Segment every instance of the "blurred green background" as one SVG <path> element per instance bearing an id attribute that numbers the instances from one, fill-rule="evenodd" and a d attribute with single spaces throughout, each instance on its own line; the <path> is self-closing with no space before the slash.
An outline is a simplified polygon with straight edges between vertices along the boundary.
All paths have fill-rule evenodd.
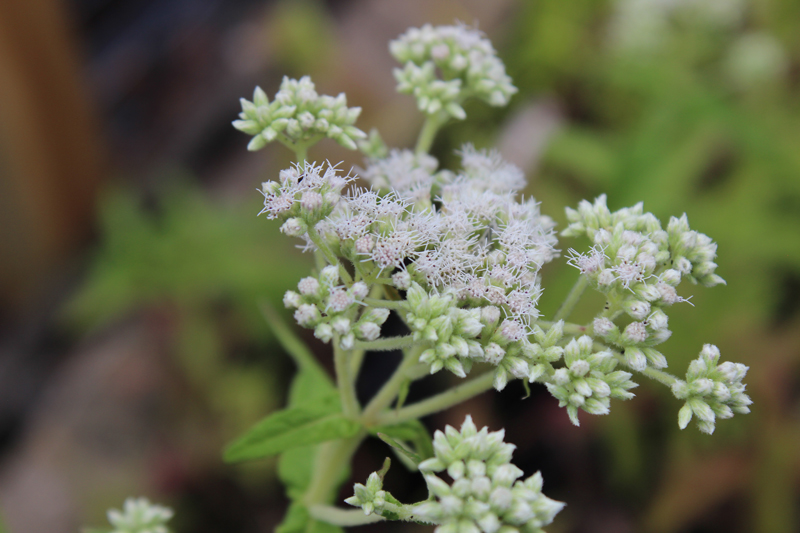
<path id="1" fill-rule="evenodd" d="M 432 429 L 459 422 L 470 411 L 478 424 L 507 428 L 507 440 L 519 445 L 514 459 L 528 474 L 541 469 L 547 495 L 569 503 L 549 532 L 797 532 L 800 528 L 800 5 L 796 0 L 585 0 L 411 1 L 9 0 L 0 4 L 0 473 L 0 510 L 10 531 L 59 533 L 104 523 L 104 510 L 140 493 L 175 507 L 177 532 L 268 532 L 279 522 L 286 504 L 270 461 L 234 468 L 221 465 L 219 452 L 224 443 L 283 402 L 292 368 L 261 320 L 259 302 L 275 302 L 309 269 L 309 261 L 269 222 L 259 218 L 259 184 L 286 166 L 292 154 L 278 145 L 249 155 L 246 138 L 231 128 L 240 96 L 249 96 L 256 83 L 273 95 L 282 76 L 312 75 L 321 94 L 347 93 L 349 105 L 362 105 L 361 129 L 378 128 L 390 146 L 411 146 L 422 121 L 411 98 L 395 94 L 387 43 L 411 25 L 463 22 L 478 25 L 492 40 L 520 91 L 502 111 L 474 102 L 465 122 L 446 126 L 433 147 L 443 166 L 453 166 L 461 143 L 494 146 L 525 171 L 542 211 L 564 225 L 563 208 L 606 192 L 612 210 L 639 202 L 663 219 L 686 212 L 693 227 L 719 243 L 719 270 L 728 286 L 683 289 L 693 299 L 671 311 L 672 337 L 663 348 L 678 375 L 706 342 L 718 344 L 725 359 L 747 364 L 753 413 L 720 423 L 714 436 L 676 429 L 679 403 L 663 388 L 644 383 L 634 401 L 614 404 L 608 417 L 582 417 L 583 426 L 575 429 L 543 388 L 522 402 L 523 388 L 491 393 L 425 421 Z M 577 275 L 559 259 L 544 271 L 542 311 L 552 315 Z M 388 452 L 373 442 L 360 453 L 352 476 L 363 481 Z M 344 161 L 344 169 L 362 162 L 358 155 L 324 141 L 309 154 L 319 160 Z M 362 377 L 362 394 L 385 376 L 386 362 L 375 356 Z M 397 495 L 416 494 L 420 484 L 396 467 Z M 601 303 L 588 296 L 575 320 L 589 320 Z M 312 347 L 330 368 L 328 351 L 311 338 Z M 380 529 L 423 529 L 400 524 Z M 562 249 L 586 244 L 563 240 Z"/>

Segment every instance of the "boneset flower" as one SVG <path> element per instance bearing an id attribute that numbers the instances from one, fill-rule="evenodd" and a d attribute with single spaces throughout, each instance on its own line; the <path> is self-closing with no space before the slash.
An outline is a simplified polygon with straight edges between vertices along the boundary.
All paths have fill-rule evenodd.
<path id="1" fill-rule="evenodd" d="M 468 416 L 460 431 L 450 427 L 435 433 L 432 444 L 417 419 L 489 388 L 503 390 L 514 378 L 544 385 L 577 426 L 579 409 L 598 416 L 609 413 L 611 398 L 629 400 L 637 383 L 619 365 L 671 386 L 673 394 L 686 402 L 678 414 L 681 429 L 695 416 L 702 432 L 712 433 L 716 419 L 748 412 L 750 402 L 742 382 L 747 366 L 720 362 L 718 349 L 707 344 L 682 381 L 664 370 L 669 362 L 659 346 L 670 338 L 668 310 L 684 301 L 682 280 L 711 287 L 725 282 L 716 272 L 716 243 L 689 227 L 687 215 L 670 219 L 666 227 L 640 203 L 611 212 L 604 195 L 565 211 L 569 223 L 562 236 L 588 238 L 584 248 L 568 248 L 566 263 L 578 270 L 578 280 L 553 318 L 542 317 L 538 305 L 542 290 L 542 267 L 560 256 L 554 221 L 542 213 L 535 198 L 519 196 L 525 185 L 525 174 L 494 151 L 466 144 L 459 150 L 460 168 L 445 169 L 427 152 L 436 130 L 452 118 L 464 119 L 463 101 L 472 95 L 492 105 L 504 105 L 516 90 L 490 43 L 479 31 L 462 26 L 426 26 L 403 33 L 389 48 L 403 66 L 395 71 L 399 91 L 412 94 L 427 117 L 415 150 L 389 149 L 376 131 L 359 144 L 367 159 L 364 168 L 345 174 L 334 165 L 305 162 L 307 148 L 326 135 L 353 149 L 364 134 L 353 125 L 359 110 L 347 107 L 344 97 L 318 96 L 310 79 L 285 80 L 272 103 L 259 88 L 234 126 L 254 136 L 250 150 L 276 139 L 295 151 L 298 162 L 261 186 L 266 218 L 281 220 L 282 233 L 303 240 L 302 248 L 315 254 L 316 270 L 282 298 L 298 323 L 324 342 L 335 342 L 334 363 L 338 393 L 279 414 L 245 438 L 244 447 L 264 439 L 267 428 L 286 427 L 291 416 L 314 419 L 296 433 L 312 445 L 339 438 L 320 450 L 350 456 L 357 441 L 375 430 L 409 466 L 423 473 L 431 498 L 413 505 L 402 504 L 383 488 L 384 469 L 369 476 L 346 501 L 371 516 L 435 524 L 437 533 L 535 533 L 551 522 L 564 505 L 542 495 L 540 474 L 522 480 L 522 471 L 510 462 L 514 446 L 503 442 L 503 432 L 478 431 Z M 290 520 L 309 519 L 343 526 L 365 518 L 322 505 L 321 496 L 335 493 L 337 473 L 329 467 L 314 469 L 308 490 L 290 487 L 293 509 Z M 403 361 L 378 394 L 362 407 L 354 389 L 362 360 L 374 351 L 402 350 Z M 450 390 L 407 407 L 404 403 L 413 380 L 444 369 L 464 379 L 474 366 L 484 368 L 484 373 Z M 566 322 L 585 288 L 597 290 L 606 300 L 592 320 L 582 324 Z M 403 333 L 382 338 L 382 326 L 393 312 Z M 302 368 L 301 377 L 308 378 L 309 361 L 293 352 Z M 290 439 L 277 438 L 265 448 L 275 450 Z M 356 177 L 362 177 L 370 188 L 351 186 Z"/>

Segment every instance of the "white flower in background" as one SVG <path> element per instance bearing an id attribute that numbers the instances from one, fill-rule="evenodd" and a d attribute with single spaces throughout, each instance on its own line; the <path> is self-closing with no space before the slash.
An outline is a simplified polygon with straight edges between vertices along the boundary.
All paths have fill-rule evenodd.
<path id="1" fill-rule="evenodd" d="M 731 81 L 738 87 L 745 89 L 757 89 L 765 84 L 773 82 L 783 77 L 789 69 L 789 58 L 787 52 L 778 40 L 771 34 L 764 32 L 750 32 L 739 37 L 731 46 L 727 52 L 724 65 L 725 72 Z"/>
<path id="2" fill-rule="evenodd" d="M 165 524 L 173 517 L 173 511 L 166 507 L 150 503 L 147 498 L 127 498 L 122 511 L 112 509 L 107 512 L 108 519 L 114 528 L 112 533 L 167 533 L 168 529 Z"/>

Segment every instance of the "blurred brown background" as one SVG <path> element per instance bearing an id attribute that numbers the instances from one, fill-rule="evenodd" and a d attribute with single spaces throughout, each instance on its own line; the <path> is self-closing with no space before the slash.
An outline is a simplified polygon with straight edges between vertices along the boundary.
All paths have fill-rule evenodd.
<path id="1" fill-rule="evenodd" d="M 247 154 L 247 138 L 229 126 L 239 110 L 238 97 L 249 97 L 257 84 L 273 95 L 282 77 L 311 74 L 321 94 L 347 93 L 349 104 L 362 106 L 361 129 L 378 128 L 389 146 L 410 147 L 422 121 L 411 98 L 395 94 L 387 43 L 410 26 L 464 22 L 486 31 L 521 91 L 504 111 L 473 104 L 465 123 L 445 127 L 433 149 L 445 166 L 454 164 L 453 151 L 468 140 L 483 148 L 497 143 L 506 157 L 525 169 L 542 210 L 563 224 L 563 207 L 607 191 L 612 209 L 642 201 L 662 219 L 686 212 L 693 227 L 719 242 L 719 271 L 728 287 L 685 289 L 694 303 L 671 312 L 672 338 L 664 347 L 673 371 L 680 374 L 706 341 L 720 345 L 724 358 L 749 364 L 753 414 L 720 423 L 713 437 L 676 429 L 678 402 L 656 386 L 644 383 L 633 402 L 614 404 L 608 418 L 582 416 L 583 427 L 575 429 L 542 387 L 522 402 L 522 387 L 484 396 L 425 422 L 433 429 L 460 422 L 469 411 L 480 426 L 505 427 L 526 475 L 541 469 L 547 495 L 569 503 L 548 532 L 796 532 L 800 527 L 800 149 L 800 4 L 792 0 L 533 0 L 463 1 L 307 0 L 5 0 L 0 3 L 0 516 L 12 533 L 59 533 L 105 524 L 104 510 L 140 493 L 176 508 L 176 532 L 269 532 L 280 521 L 286 504 L 270 461 L 230 468 L 219 460 L 223 444 L 283 402 L 292 365 L 276 346 L 258 314 L 258 301 L 275 301 L 305 273 L 309 262 L 269 223 L 257 218 L 259 194 L 253 189 L 287 165 L 291 154 L 279 145 Z M 551 315 L 576 276 L 569 268 L 546 270 L 542 311 Z M 361 482 L 389 452 L 377 441 L 362 450 L 352 476 Z M 417 478 L 395 467 L 386 482 L 402 500 L 421 497 Z M 375 356 L 366 365 L 359 392 L 368 396 L 387 372 L 388 360 Z M 310 156 L 357 166 L 361 157 L 326 140 Z M 411 392 L 420 396 L 443 385 L 436 378 Z M 597 303 L 589 299 L 581 319 L 589 320 Z M 311 340 L 322 361 L 328 361 L 327 348 Z"/>

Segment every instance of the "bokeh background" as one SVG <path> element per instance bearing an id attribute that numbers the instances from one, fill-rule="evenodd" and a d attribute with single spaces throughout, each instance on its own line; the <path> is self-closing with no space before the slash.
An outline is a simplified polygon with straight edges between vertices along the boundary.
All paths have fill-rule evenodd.
<path id="1" fill-rule="evenodd" d="M 258 218 L 258 185 L 288 165 L 291 154 L 281 145 L 246 153 L 247 138 L 229 126 L 256 83 L 273 95 L 282 77 L 311 74 L 321 94 L 347 93 L 349 104 L 362 106 L 361 129 L 378 128 L 390 146 L 411 146 L 422 121 L 410 97 L 395 95 L 387 42 L 412 25 L 466 22 L 487 32 L 520 90 L 506 110 L 468 105 L 468 120 L 443 129 L 433 148 L 445 167 L 457 163 L 453 152 L 464 142 L 493 146 L 528 173 L 530 193 L 563 228 L 563 207 L 607 192 L 612 210 L 641 201 L 662 219 L 686 212 L 693 227 L 719 242 L 719 271 L 728 287 L 683 289 L 694 297 L 671 312 L 672 337 L 663 348 L 679 374 L 707 341 L 719 345 L 725 359 L 747 363 L 753 414 L 721 422 L 712 437 L 677 429 L 678 402 L 664 388 L 644 383 L 632 402 L 615 402 L 609 417 L 582 416 L 582 428 L 575 428 L 542 387 L 525 400 L 522 386 L 492 393 L 424 421 L 432 429 L 460 423 L 469 411 L 480 426 L 505 427 L 526 475 L 542 470 L 547 495 L 569 503 L 548 532 L 740 532 L 791 533 L 800 531 L 800 5 L 796 0 L 338 0 L 3 0 L 0 4 L 0 516 L 12 533 L 65 533 L 105 523 L 104 512 L 134 494 L 174 506 L 176 532 L 269 532 L 280 522 L 286 503 L 271 460 L 233 467 L 221 463 L 220 451 L 226 442 L 284 402 L 292 364 L 276 345 L 258 311 L 259 301 L 275 302 L 306 273 L 310 263 L 270 222 Z M 577 275 L 560 261 L 544 272 L 542 311 L 551 315 Z M 361 395 L 372 392 L 393 363 L 392 355 L 372 355 L 359 383 Z M 362 481 L 389 453 L 381 442 L 370 442 L 359 453 L 353 477 Z M 397 465 L 386 481 L 400 499 L 420 497 L 421 482 Z M 309 154 L 318 160 L 344 161 L 344 169 L 360 163 L 359 155 L 324 141 Z M 447 383 L 438 376 L 411 391 L 421 396 Z M 399 524 L 366 531 L 426 531 L 430 529 Z M 599 303 L 589 298 L 576 320 L 588 320 Z M 327 348 L 310 340 L 321 361 L 330 366 Z"/>

